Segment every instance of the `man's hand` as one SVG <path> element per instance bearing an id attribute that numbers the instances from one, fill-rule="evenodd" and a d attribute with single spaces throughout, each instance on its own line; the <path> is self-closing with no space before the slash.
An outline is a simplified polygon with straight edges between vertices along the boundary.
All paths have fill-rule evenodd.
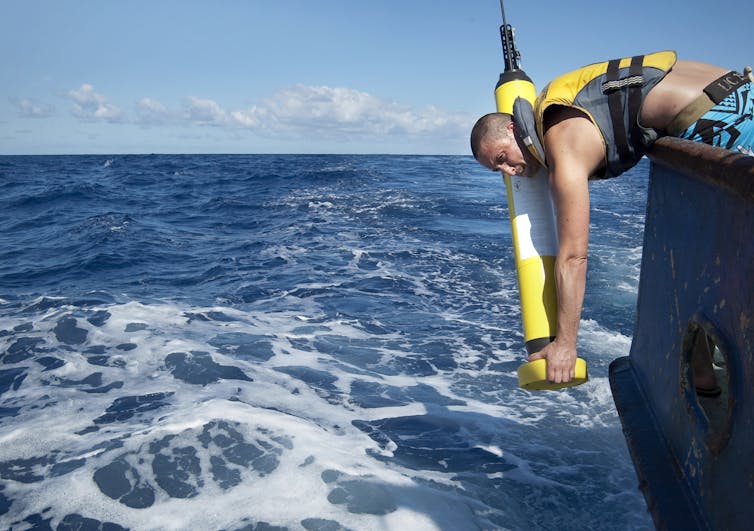
<path id="1" fill-rule="evenodd" d="M 533 361 L 539 359 L 545 359 L 547 363 L 547 380 L 554 383 L 566 383 L 572 380 L 575 376 L 575 366 L 577 355 L 576 348 L 574 344 L 564 342 L 560 344 L 557 339 L 541 350 L 529 356 L 528 361 Z"/>

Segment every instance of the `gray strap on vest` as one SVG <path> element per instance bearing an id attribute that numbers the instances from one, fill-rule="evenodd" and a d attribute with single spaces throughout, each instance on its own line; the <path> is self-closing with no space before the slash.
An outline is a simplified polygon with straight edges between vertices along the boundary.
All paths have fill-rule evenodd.
<path id="1" fill-rule="evenodd" d="M 632 57 L 629 72 L 629 79 L 640 79 L 639 83 L 632 83 L 628 89 L 628 106 L 630 130 L 630 136 L 632 145 L 636 145 L 640 144 L 639 131 L 639 114 L 642 102 L 642 88 L 643 84 L 642 67 L 644 55 Z"/>
<path id="2" fill-rule="evenodd" d="M 632 57 L 627 78 L 620 78 L 620 58 L 609 61 L 606 74 L 606 81 L 602 85 L 602 92 L 607 95 L 609 110 L 617 152 L 622 163 L 631 160 L 632 154 L 631 144 L 629 142 L 629 135 L 635 136 L 638 122 L 638 118 L 642 97 L 641 88 L 643 84 L 642 67 L 644 55 Z M 623 101 L 623 90 L 627 88 L 627 102 L 630 131 L 626 131 L 626 126 L 624 122 Z"/>

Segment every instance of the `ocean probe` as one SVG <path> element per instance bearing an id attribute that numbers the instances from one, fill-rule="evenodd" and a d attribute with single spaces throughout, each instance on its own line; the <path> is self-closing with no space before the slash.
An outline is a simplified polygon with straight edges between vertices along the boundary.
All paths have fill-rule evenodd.
<path id="1" fill-rule="evenodd" d="M 541 167 L 534 176 L 503 175 L 507 195 L 519 289 L 525 344 L 528 354 L 536 353 L 555 338 L 557 326 L 557 296 L 554 273 L 554 266 L 558 248 L 557 233 L 553 205 L 550 195 L 547 168 Z M 500 1 L 503 23 L 500 30 L 505 67 L 499 78 L 494 92 L 497 111 L 512 115 L 514 101 L 520 97 L 534 104 L 536 92 L 533 82 L 519 66 L 520 54 L 515 44 L 515 30 L 507 23 L 503 1 Z M 524 363 L 518 369 L 519 387 L 530 390 L 550 390 L 580 385 L 588 380 L 587 367 L 584 359 L 577 358 L 575 368 L 575 378 L 566 383 L 552 383 L 547 380 L 546 360 L 542 359 Z"/>

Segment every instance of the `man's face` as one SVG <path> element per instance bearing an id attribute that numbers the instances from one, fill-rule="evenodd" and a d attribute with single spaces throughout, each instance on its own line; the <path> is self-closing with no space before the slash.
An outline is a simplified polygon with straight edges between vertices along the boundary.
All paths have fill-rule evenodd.
<path id="1" fill-rule="evenodd" d="M 478 155 L 478 161 L 487 168 L 495 172 L 502 172 L 509 175 L 527 175 L 527 160 L 515 139 L 513 132 L 513 125 L 505 129 L 505 134 L 494 138 L 488 138 L 480 144 Z"/>

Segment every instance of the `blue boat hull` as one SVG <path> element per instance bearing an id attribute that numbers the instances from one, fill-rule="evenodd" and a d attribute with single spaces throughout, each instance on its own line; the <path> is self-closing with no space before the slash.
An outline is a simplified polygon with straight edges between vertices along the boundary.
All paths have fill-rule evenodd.
<path id="1" fill-rule="evenodd" d="M 652 160 L 635 331 L 629 357 L 617 359 L 610 366 L 610 384 L 645 499 L 658 529 L 750 529 L 754 520 L 754 264 L 754 159 L 720 149 L 665 137 L 649 152 Z M 694 387 L 691 366 L 696 334 L 705 335 L 716 348 L 716 375 L 722 394 L 708 399 L 698 396 Z"/>

